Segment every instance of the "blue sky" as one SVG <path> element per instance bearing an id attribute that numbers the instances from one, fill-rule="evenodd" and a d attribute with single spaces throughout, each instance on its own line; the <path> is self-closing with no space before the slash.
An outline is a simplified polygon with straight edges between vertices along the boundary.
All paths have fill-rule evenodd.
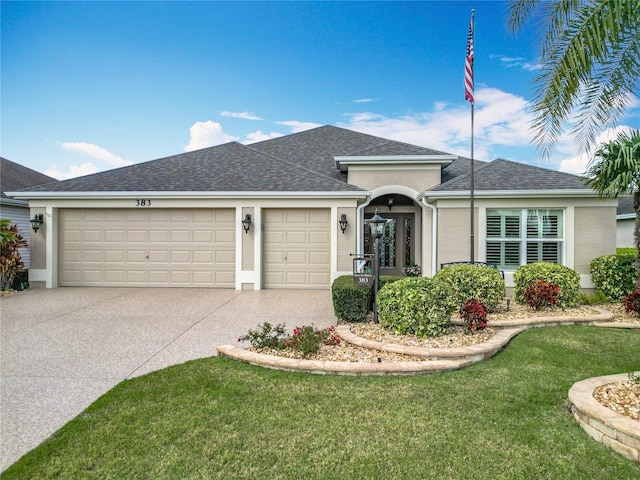
<path id="1" fill-rule="evenodd" d="M 233 140 L 250 143 L 327 123 L 462 155 L 470 156 L 470 104 L 464 100 L 463 67 L 471 9 L 475 8 L 475 157 L 484 161 L 499 157 L 576 173 L 583 172 L 586 157 L 580 158 L 570 136 L 564 136 L 550 162 L 542 163 L 531 142 L 527 101 L 531 96 L 531 80 L 536 74 L 537 43 L 533 27 L 514 38 L 506 31 L 506 1 L 349 2 L 1 2 L 1 156 L 60 179 L 159 158 Z M 640 108 L 634 107 L 619 125 L 640 129 Z"/>

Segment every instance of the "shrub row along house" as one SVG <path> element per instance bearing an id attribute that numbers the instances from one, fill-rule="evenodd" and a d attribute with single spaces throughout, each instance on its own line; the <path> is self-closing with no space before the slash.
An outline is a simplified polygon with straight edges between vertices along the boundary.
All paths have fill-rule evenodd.
<path id="1" fill-rule="evenodd" d="M 403 266 L 419 264 L 424 275 L 432 276 L 442 263 L 470 260 L 470 159 L 332 126 L 322 127 L 249 145 L 234 142 L 78 178 L 8 193 L 18 199 L 29 200 L 31 215 L 43 214 L 44 223 L 32 240 L 30 282 L 52 288 L 60 286 L 213 287 L 239 289 L 296 288 L 328 289 L 333 279 L 352 272 L 353 253 L 370 253 L 374 245 L 365 222 L 377 210 L 388 220 L 381 244 L 381 274 L 399 275 Z M 615 253 L 617 200 L 602 200 L 576 176 L 501 159 L 475 163 L 474 260 L 496 264 L 506 275 L 507 286 L 513 286 L 512 274 L 518 266 L 538 261 L 556 262 L 574 269 L 581 275 L 581 286 L 590 289 L 589 262 L 598 256 Z"/>

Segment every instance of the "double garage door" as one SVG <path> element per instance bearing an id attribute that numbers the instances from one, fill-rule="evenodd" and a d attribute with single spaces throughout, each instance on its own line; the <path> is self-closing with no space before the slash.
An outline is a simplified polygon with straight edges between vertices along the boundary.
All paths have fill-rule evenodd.
<path id="1" fill-rule="evenodd" d="M 235 209 L 67 209 L 60 212 L 60 282 L 62 286 L 95 286 L 210 287 L 235 288 Z"/>
<path id="2" fill-rule="evenodd" d="M 235 240 L 237 228 L 234 209 L 65 209 L 60 211 L 59 264 L 61 286 L 101 286 L 204 287 L 235 288 L 236 249 Z M 330 283 L 330 209 L 264 209 L 262 217 L 263 263 L 262 274 L 263 288 L 328 288 Z"/>

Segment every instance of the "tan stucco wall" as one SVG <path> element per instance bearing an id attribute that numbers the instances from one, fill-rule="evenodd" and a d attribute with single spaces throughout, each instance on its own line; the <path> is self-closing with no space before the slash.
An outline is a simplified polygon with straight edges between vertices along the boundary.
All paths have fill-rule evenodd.
<path id="1" fill-rule="evenodd" d="M 254 253 L 255 229 L 260 227 L 258 226 L 256 221 L 256 217 L 253 208 L 244 207 L 246 208 L 242 208 L 241 217 L 244 219 L 247 214 L 251 215 L 252 223 L 248 232 L 242 234 L 242 270 L 254 270 Z"/>
<path id="2" fill-rule="evenodd" d="M 574 269 L 580 274 L 589 274 L 589 263 L 594 259 L 600 256 L 615 253 L 616 245 L 616 207 L 575 207 L 575 226 Z"/>
<path id="3" fill-rule="evenodd" d="M 441 180 L 441 170 L 439 165 L 419 168 L 413 167 L 405 167 L 400 165 L 392 167 L 377 167 L 361 168 L 352 166 L 349 168 L 348 181 L 351 184 L 367 190 L 373 190 L 377 188 L 389 185 L 400 185 L 405 186 L 419 192 L 439 184 Z"/>
<path id="4" fill-rule="evenodd" d="M 440 208 L 438 215 L 438 239 L 437 268 L 439 269 L 441 263 L 464 261 L 470 261 L 470 247 L 471 243 L 470 232 L 470 212 L 469 207 L 459 207 L 455 208 Z M 478 261 L 478 211 L 476 207 L 474 218 L 475 226 L 474 230 L 475 234 L 475 260 Z"/>
<path id="5" fill-rule="evenodd" d="M 30 238 L 31 255 L 30 260 L 31 258 L 30 269 L 46 269 L 46 238 L 47 232 L 50 227 L 46 212 L 44 208 L 30 208 L 30 218 L 33 218 L 37 214 L 42 214 L 44 218 L 44 222 L 35 234 L 32 230 Z"/>
<path id="6" fill-rule="evenodd" d="M 337 219 L 340 219 L 341 214 L 346 214 L 348 223 L 345 231 L 343 234 L 338 224 L 337 233 L 337 270 L 351 272 L 353 271 L 353 258 L 349 255 L 356 252 L 356 224 L 357 216 L 356 208 L 347 208 L 343 207 L 337 209 Z"/>
<path id="7" fill-rule="evenodd" d="M 616 225 L 617 233 L 616 238 L 617 236 L 616 246 L 619 248 L 635 248 L 634 230 L 635 224 L 635 219 L 626 219 L 622 220 L 618 220 Z"/>

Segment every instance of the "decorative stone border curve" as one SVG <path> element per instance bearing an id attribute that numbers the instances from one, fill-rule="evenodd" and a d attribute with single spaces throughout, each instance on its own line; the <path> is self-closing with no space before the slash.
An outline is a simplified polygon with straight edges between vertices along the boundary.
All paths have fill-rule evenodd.
<path id="1" fill-rule="evenodd" d="M 628 374 L 612 375 L 592 378 L 577 382 L 570 389 L 568 394 L 574 416 L 586 433 L 594 439 L 612 448 L 627 458 L 640 463 L 640 422 L 627 417 L 608 408 L 601 404 L 593 397 L 593 393 L 598 386 L 627 380 Z"/>
<path id="2" fill-rule="evenodd" d="M 505 329 L 499 332 L 486 342 L 465 347 L 451 348 L 431 348 L 415 346 L 410 346 L 394 344 L 385 344 L 380 342 L 359 337 L 352 333 L 349 326 L 344 325 L 336 327 L 336 333 L 345 341 L 349 343 L 360 347 L 394 353 L 410 355 L 428 358 L 433 360 L 452 359 L 465 359 L 472 363 L 491 357 L 507 344 L 511 339 L 524 330 L 524 328 L 513 328 Z"/>
<path id="3" fill-rule="evenodd" d="M 230 345 L 217 346 L 218 355 L 246 362 L 255 365 L 280 370 L 322 374 L 355 375 L 411 375 L 446 371 L 458 369 L 473 363 L 471 360 L 463 359 L 431 360 L 403 362 L 381 362 L 377 363 L 355 362 L 323 361 L 288 358 L 254 352 Z"/>
<path id="4" fill-rule="evenodd" d="M 558 316 L 536 317 L 523 318 L 506 320 L 490 320 L 490 326 L 493 328 L 502 328 L 521 327 L 525 329 L 550 326 L 585 325 L 596 325 L 603 324 L 603 326 L 622 325 L 624 324 L 612 323 L 604 325 L 604 322 L 610 322 L 613 318 L 613 313 L 607 310 L 592 306 L 587 307 L 598 312 L 597 314 L 580 316 Z M 452 318 L 451 323 L 455 325 L 464 325 L 463 320 L 459 318 Z M 628 328 L 634 328 L 633 326 Z"/>
<path id="5" fill-rule="evenodd" d="M 584 325 L 625 328 L 640 328 L 640 324 L 616 323 L 610 322 L 614 313 L 595 307 L 589 307 L 599 312 L 597 314 L 579 317 L 536 317 L 510 320 L 492 321 L 490 326 L 504 329 L 485 343 L 460 348 L 440 349 L 390 344 L 370 340 L 359 337 L 352 333 L 348 325 L 341 325 L 336 328 L 336 332 L 344 341 L 360 347 L 389 352 L 424 357 L 424 361 L 371 363 L 365 362 L 349 362 L 296 359 L 259 353 L 230 345 L 224 345 L 216 347 L 218 355 L 273 369 L 321 374 L 356 375 L 411 375 L 459 369 L 492 356 L 509 343 L 511 339 L 526 329 L 547 326 Z M 462 324 L 461 319 L 452 319 L 452 324 Z"/>

